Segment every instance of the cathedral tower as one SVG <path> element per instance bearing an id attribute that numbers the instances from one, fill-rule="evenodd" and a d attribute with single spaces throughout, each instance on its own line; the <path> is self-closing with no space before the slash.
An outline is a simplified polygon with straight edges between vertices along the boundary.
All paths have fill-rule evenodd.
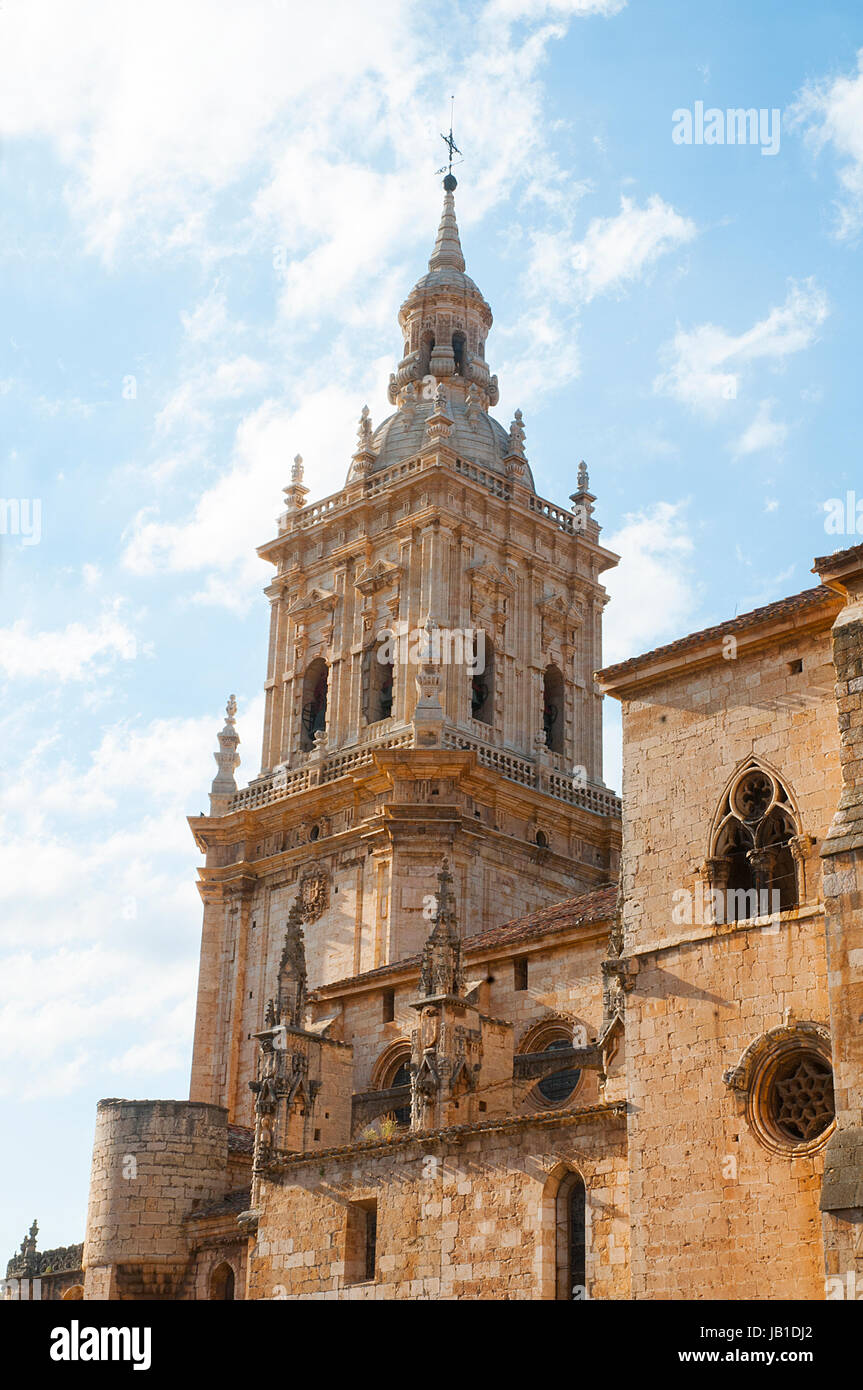
<path id="1" fill-rule="evenodd" d="M 454 207 L 455 178 L 448 174 L 441 222 L 427 268 L 398 311 L 403 353 L 388 385 L 393 412 L 376 428 L 364 407 L 343 490 L 310 506 L 301 457 L 295 459 L 276 536 L 258 551 L 273 568 L 262 770 L 245 789 L 236 790 L 237 742 L 232 701 L 221 735 L 209 815 L 189 822 L 207 864 L 200 872 L 204 917 L 191 1099 L 228 1107 L 230 1121 L 250 1125 L 257 1034 L 276 988 L 288 914 L 296 902 L 303 916 L 309 989 L 389 964 L 423 949 L 440 860 L 449 857 L 464 936 L 610 881 L 616 875 L 620 828 L 618 799 L 603 785 L 601 763 L 601 697 L 592 675 L 601 665 L 602 575 L 618 558 L 601 546 L 586 467 L 580 464 L 570 511 L 537 496 L 525 449 L 525 424 L 520 410 L 506 430 L 491 414 L 499 389 L 485 357 L 493 312 L 466 270 Z"/>

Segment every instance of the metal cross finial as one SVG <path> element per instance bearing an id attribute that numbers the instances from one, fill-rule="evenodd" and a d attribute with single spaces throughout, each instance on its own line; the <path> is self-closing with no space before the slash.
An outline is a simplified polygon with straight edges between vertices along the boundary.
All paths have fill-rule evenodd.
<path id="1" fill-rule="evenodd" d="M 454 95 L 451 99 L 451 116 L 450 127 L 448 135 L 441 134 L 441 137 L 446 145 L 448 150 L 448 165 L 443 167 L 436 172 L 439 173 L 446 173 L 447 177 L 452 178 L 453 154 L 462 155 L 453 138 L 453 119 Z"/>

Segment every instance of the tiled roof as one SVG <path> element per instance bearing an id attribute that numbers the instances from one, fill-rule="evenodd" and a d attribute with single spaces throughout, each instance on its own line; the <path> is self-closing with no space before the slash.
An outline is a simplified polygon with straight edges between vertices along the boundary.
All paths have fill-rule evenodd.
<path id="1" fill-rule="evenodd" d="M 252 1155 L 254 1150 L 254 1130 L 250 1127 L 228 1124 L 228 1153 L 238 1153 Z"/>
<path id="2" fill-rule="evenodd" d="M 825 556 L 816 557 L 813 562 L 813 572 L 820 573 L 844 566 L 849 560 L 863 559 L 863 542 L 842 550 L 837 551 Z"/>
<path id="3" fill-rule="evenodd" d="M 217 1217 L 242 1212 L 248 1208 L 251 1199 L 249 1186 L 230 1192 L 217 1201 L 208 1204 L 197 1209 L 191 1213 L 188 1219 L 193 1220 Z"/>
<path id="4" fill-rule="evenodd" d="M 610 919 L 615 909 L 618 886 L 610 885 L 573 898 L 466 938 L 464 943 L 467 954 L 476 954 L 565 930 L 574 926 Z"/>
<path id="5" fill-rule="evenodd" d="M 465 937 L 463 943 L 467 956 L 481 955 L 515 944 L 556 934 L 576 926 L 608 920 L 616 909 L 617 885 L 609 885 L 561 902 L 523 917 L 506 922 L 486 931 Z M 322 986 L 310 994 L 312 999 L 331 995 L 356 984 L 369 983 L 396 973 L 418 971 L 422 956 L 418 954 L 364 973 Z"/>
<path id="6" fill-rule="evenodd" d="M 836 594 L 824 585 L 813 588 L 729 619 L 722 623 L 696 632 L 622 662 L 607 667 L 596 673 L 599 681 L 612 681 L 660 658 L 709 646 L 730 634 L 809 610 L 814 610 L 829 603 L 836 604 L 840 601 Z"/>

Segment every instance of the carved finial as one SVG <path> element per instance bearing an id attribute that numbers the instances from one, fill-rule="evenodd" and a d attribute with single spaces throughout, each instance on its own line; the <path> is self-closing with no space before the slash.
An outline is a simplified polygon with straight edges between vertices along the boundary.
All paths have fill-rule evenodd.
<path id="1" fill-rule="evenodd" d="M 438 382 L 434 394 L 432 411 L 426 422 L 426 433 L 427 447 L 433 447 L 439 443 L 445 443 L 451 434 L 454 422 L 452 412 L 449 403 L 449 395 L 443 382 Z"/>
<path id="2" fill-rule="evenodd" d="M 578 469 L 577 491 L 569 496 L 574 508 L 573 514 L 575 531 L 584 531 L 593 515 L 595 496 L 589 490 L 590 486 L 588 470 L 584 459 L 579 462 Z"/>
<path id="3" fill-rule="evenodd" d="M 461 996 L 464 986 L 463 968 L 461 958 L 461 940 L 452 892 L 453 880 L 449 870 L 448 861 L 445 857 L 438 874 L 438 888 L 432 920 L 432 930 L 424 948 L 420 974 L 420 993 L 422 997 L 444 994 Z"/>
<path id="4" fill-rule="evenodd" d="M 444 857 L 438 874 L 437 917 L 447 914 L 451 911 L 451 892 L 453 881 L 452 876 L 449 870 L 448 858 Z"/>
<path id="5" fill-rule="evenodd" d="M 368 406 L 364 405 L 362 409 L 359 421 L 357 434 L 358 446 L 358 451 L 366 451 L 371 449 L 371 445 L 373 429 Z"/>
<path id="6" fill-rule="evenodd" d="M 214 814 L 219 814 L 213 804 L 213 797 L 219 798 L 232 795 L 237 789 L 234 772 L 241 760 L 237 750 L 240 739 L 235 726 L 235 719 L 237 711 L 236 697 L 232 694 L 227 701 L 225 725 L 218 735 L 219 749 L 214 755 L 218 770 L 211 786 L 211 809 Z"/>
<path id="7" fill-rule="evenodd" d="M 299 511 L 304 507 L 308 489 L 303 485 L 304 467 L 302 456 L 298 453 L 294 458 L 291 470 L 291 479 L 289 485 L 283 489 L 287 511 Z"/>
<path id="8" fill-rule="evenodd" d="M 304 914 L 300 893 L 299 892 L 288 914 L 284 945 L 279 967 L 278 982 L 278 994 L 274 1011 L 279 1023 L 302 1028 L 306 1000 L 307 972 L 303 926 Z"/>
<path id="9" fill-rule="evenodd" d="M 522 413 L 521 409 L 516 409 L 509 433 L 509 450 L 511 454 L 524 456 L 524 450 L 525 432 Z"/>
<path id="10" fill-rule="evenodd" d="M 374 465 L 375 454 L 373 443 L 373 428 L 368 405 L 362 408 L 357 431 L 357 447 L 353 455 L 353 462 L 349 477 L 363 477 L 369 475 Z"/>

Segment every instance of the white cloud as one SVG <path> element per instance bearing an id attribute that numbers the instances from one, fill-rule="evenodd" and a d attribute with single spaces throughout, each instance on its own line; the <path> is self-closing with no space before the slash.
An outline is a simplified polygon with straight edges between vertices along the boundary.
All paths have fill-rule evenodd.
<path id="1" fill-rule="evenodd" d="M 773 418 L 772 412 L 777 403 L 773 398 L 761 401 L 755 416 L 736 443 L 734 452 L 739 456 L 780 448 L 788 436 L 788 426 L 783 422 Z"/>
<path id="2" fill-rule="evenodd" d="M 686 514 L 686 504 L 661 501 L 637 513 L 627 515 L 622 526 L 603 541 L 622 557 L 619 566 L 604 577 L 612 601 L 606 610 L 604 626 L 604 664 L 611 665 L 686 634 L 699 604 L 699 592 L 693 569 L 694 546 L 693 527 Z"/>
<path id="3" fill-rule="evenodd" d="M 5 949 L 0 985 L 0 1094 L 61 1095 L 113 1070 L 130 1077 L 135 1088 L 162 1072 L 186 1067 L 192 1026 L 201 908 L 195 885 L 195 864 L 201 861 L 184 817 L 206 807 L 220 717 L 215 711 L 203 717 L 154 720 L 108 728 L 88 758 L 71 761 L 56 756 L 64 736 L 59 728 L 5 768 L 0 840 L 0 943 Z M 257 771 L 263 697 L 241 705 L 238 721 L 246 780 Z"/>
<path id="4" fill-rule="evenodd" d="M 120 616 L 121 604 L 116 600 L 91 626 L 76 621 L 59 630 L 33 630 L 27 620 L 21 619 L 0 631 L 0 672 L 7 680 L 28 680 L 49 678 L 63 682 L 89 679 L 102 674 L 117 660 L 132 661 L 138 653 L 135 635 Z"/>
<path id="5" fill-rule="evenodd" d="M 603 539 L 608 548 L 622 556 L 619 566 L 603 576 L 611 601 L 605 611 L 603 629 L 603 665 L 611 665 L 678 638 L 694 628 L 700 598 L 699 587 L 694 574 L 694 537 L 685 502 L 659 502 L 641 511 L 626 516 L 620 529 Z M 622 783 L 622 734 L 620 705 L 612 697 L 603 703 L 603 741 L 604 779 L 608 785 L 620 791 Z"/>
<path id="6" fill-rule="evenodd" d="M 128 0 L 89 0 L 85 16 L 59 0 L 43 0 L 39 7 L 14 7 L 4 17 L 4 41 L 0 66 L 0 118 L 6 138 L 39 134 L 51 138 L 74 176 L 69 196 L 93 247 L 109 257 L 129 234 L 142 235 L 147 244 L 170 250 L 200 238 L 219 194 L 257 163 L 268 161 L 278 146 L 277 123 L 300 108 L 310 127 L 320 122 L 323 103 L 370 101 L 372 80 L 386 96 L 407 66 L 407 24 L 403 8 L 391 0 L 368 7 L 332 0 L 324 27 L 316 11 L 269 0 L 254 0 L 240 8 L 223 0 L 188 0 L 182 5 L 152 0 L 143 23 L 139 8 Z M 285 53 L 303 54 L 285 81 Z"/>
<path id="7" fill-rule="evenodd" d="M 629 198 L 621 197 L 621 211 L 613 217 L 592 219 L 581 241 L 574 240 L 570 227 L 535 233 L 522 281 L 527 308 L 518 320 L 500 333 L 504 352 L 510 345 L 518 351 L 501 362 L 501 416 L 508 415 L 512 409 L 562 387 L 580 373 L 578 312 L 597 295 L 618 291 L 640 279 L 663 255 L 682 245 L 695 236 L 695 224 L 678 213 L 655 194 L 640 208 Z"/>
<path id="8" fill-rule="evenodd" d="M 811 278 L 801 283 L 791 282 L 785 302 L 774 308 L 751 328 L 736 336 L 713 324 L 707 323 L 690 330 L 678 329 L 672 342 L 664 351 L 671 365 L 654 381 L 654 389 L 708 415 L 716 415 L 725 401 L 738 397 L 744 368 L 759 360 L 779 363 L 789 355 L 809 347 L 817 338 L 818 330 L 828 316 L 829 304 L 826 295 Z"/>
<path id="9" fill-rule="evenodd" d="M 570 243 L 564 234 L 539 234 L 535 240 L 529 273 L 532 281 L 545 286 L 556 296 L 587 303 L 598 294 L 615 291 L 636 280 L 663 255 L 690 241 L 696 234 L 695 224 L 654 194 L 642 208 L 631 199 L 622 196 L 620 212 L 613 217 L 592 219 L 581 242 Z"/>
<path id="10" fill-rule="evenodd" d="M 203 362 L 174 390 L 156 418 L 157 430 L 163 434 L 181 428 L 192 431 L 209 428 L 211 422 L 210 406 L 228 401 L 235 401 L 245 396 L 263 393 L 273 373 L 267 365 L 244 354 L 227 361 Z"/>
<path id="11" fill-rule="evenodd" d="M 389 186 L 399 186 L 402 203 L 420 213 L 429 196 L 428 179 L 417 163 L 417 147 L 438 145 L 440 90 L 471 93 L 459 108 L 459 133 L 468 148 L 487 150 L 476 202 L 496 201 L 511 185 L 512 174 L 529 167 L 541 142 L 538 97 L 531 84 L 550 40 L 563 35 L 566 21 L 582 15 L 612 15 L 622 8 L 621 0 L 498 0 L 478 25 L 476 12 L 452 13 L 441 45 L 435 15 L 391 0 L 360 6 L 352 0 L 329 0 L 324 24 L 318 11 L 279 0 L 251 0 L 240 8 L 226 0 L 150 0 L 144 22 L 133 0 L 88 0 L 85 14 L 61 0 L 41 0 L 39 7 L 13 6 L 4 15 L 4 40 L 0 56 L 0 125 L 7 140 L 31 137 L 50 139 L 69 172 L 68 198 L 92 249 L 109 260 L 129 249 L 162 254 L 203 249 L 209 255 L 237 251 L 236 238 L 225 243 L 226 196 L 242 179 L 246 209 L 236 223 L 247 245 L 256 240 L 273 204 L 297 206 L 297 219 L 281 217 L 281 237 L 295 253 L 313 224 L 334 218 L 340 229 L 313 252 L 314 270 L 340 278 L 348 250 L 364 269 L 391 240 Z M 357 152 L 385 145 L 393 175 L 376 175 Z M 489 151 L 487 135 L 502 109 L 506 109 L 508 139 Z M 561 22 L 512 39 L 507 21 L 541 22 L 549 17 Z M 344 164 L 328 177 L 332 150 L 340 150 Z M 356 245 L 346 243 L 341 229 L 356 226 Z M 299 55 L 286 82 L 285 54 Z"/>
<path id="12" fill-rule="evenodd" d="M 484 18 L 487 22 L 564 17 L 585 17 L 595 15 L 610 17 L 616 15 L 626 6 L 627 0 L 489 0 L 485 10 Z"/>
<path id="13" fill-rule="evenodd" d="M 333 383 L 304 394 L 304 382 L 298 382 L 295 391 L 301 402 L 293 411 L 270 400 L 244 418 L 237 431 L 230 469 L 200 497 L 191 516 L 178 522 L 162 521 L 152 509 L 138 515 L 127 539 L 123 563 L 135 573 L 202 571 L 210 576 L 197 595 L 198 602 L 217 602 L 243 612 L 270 577 L 269 567 L 256 556 L 255 547 L 276 534 L 276 519 L 282 508 L 280 490 L 289 480 L 291 460 L 298 451 L 305 459 L 306 481 L 316 499 L 345 485 L 362 394 L 346 385 Z M 385 374 L 381 361 L 363 364 L 367 382 L 374 418 L 379 421 Z"/>
<path id="14" fill-rule="evenodd" d="M 843 238 L 857 235 L 863 227 L 863 48 L 857 53 L 857 70 L 855 74 L 829 77 L 810 83 L 803 89 L 791 111 L 792 124 L 804 130 L 809 142 L 817 152 L 829 145 L 840 162 L 838 177 L 842 192 L 837 204 L 837 234 Z"/>

